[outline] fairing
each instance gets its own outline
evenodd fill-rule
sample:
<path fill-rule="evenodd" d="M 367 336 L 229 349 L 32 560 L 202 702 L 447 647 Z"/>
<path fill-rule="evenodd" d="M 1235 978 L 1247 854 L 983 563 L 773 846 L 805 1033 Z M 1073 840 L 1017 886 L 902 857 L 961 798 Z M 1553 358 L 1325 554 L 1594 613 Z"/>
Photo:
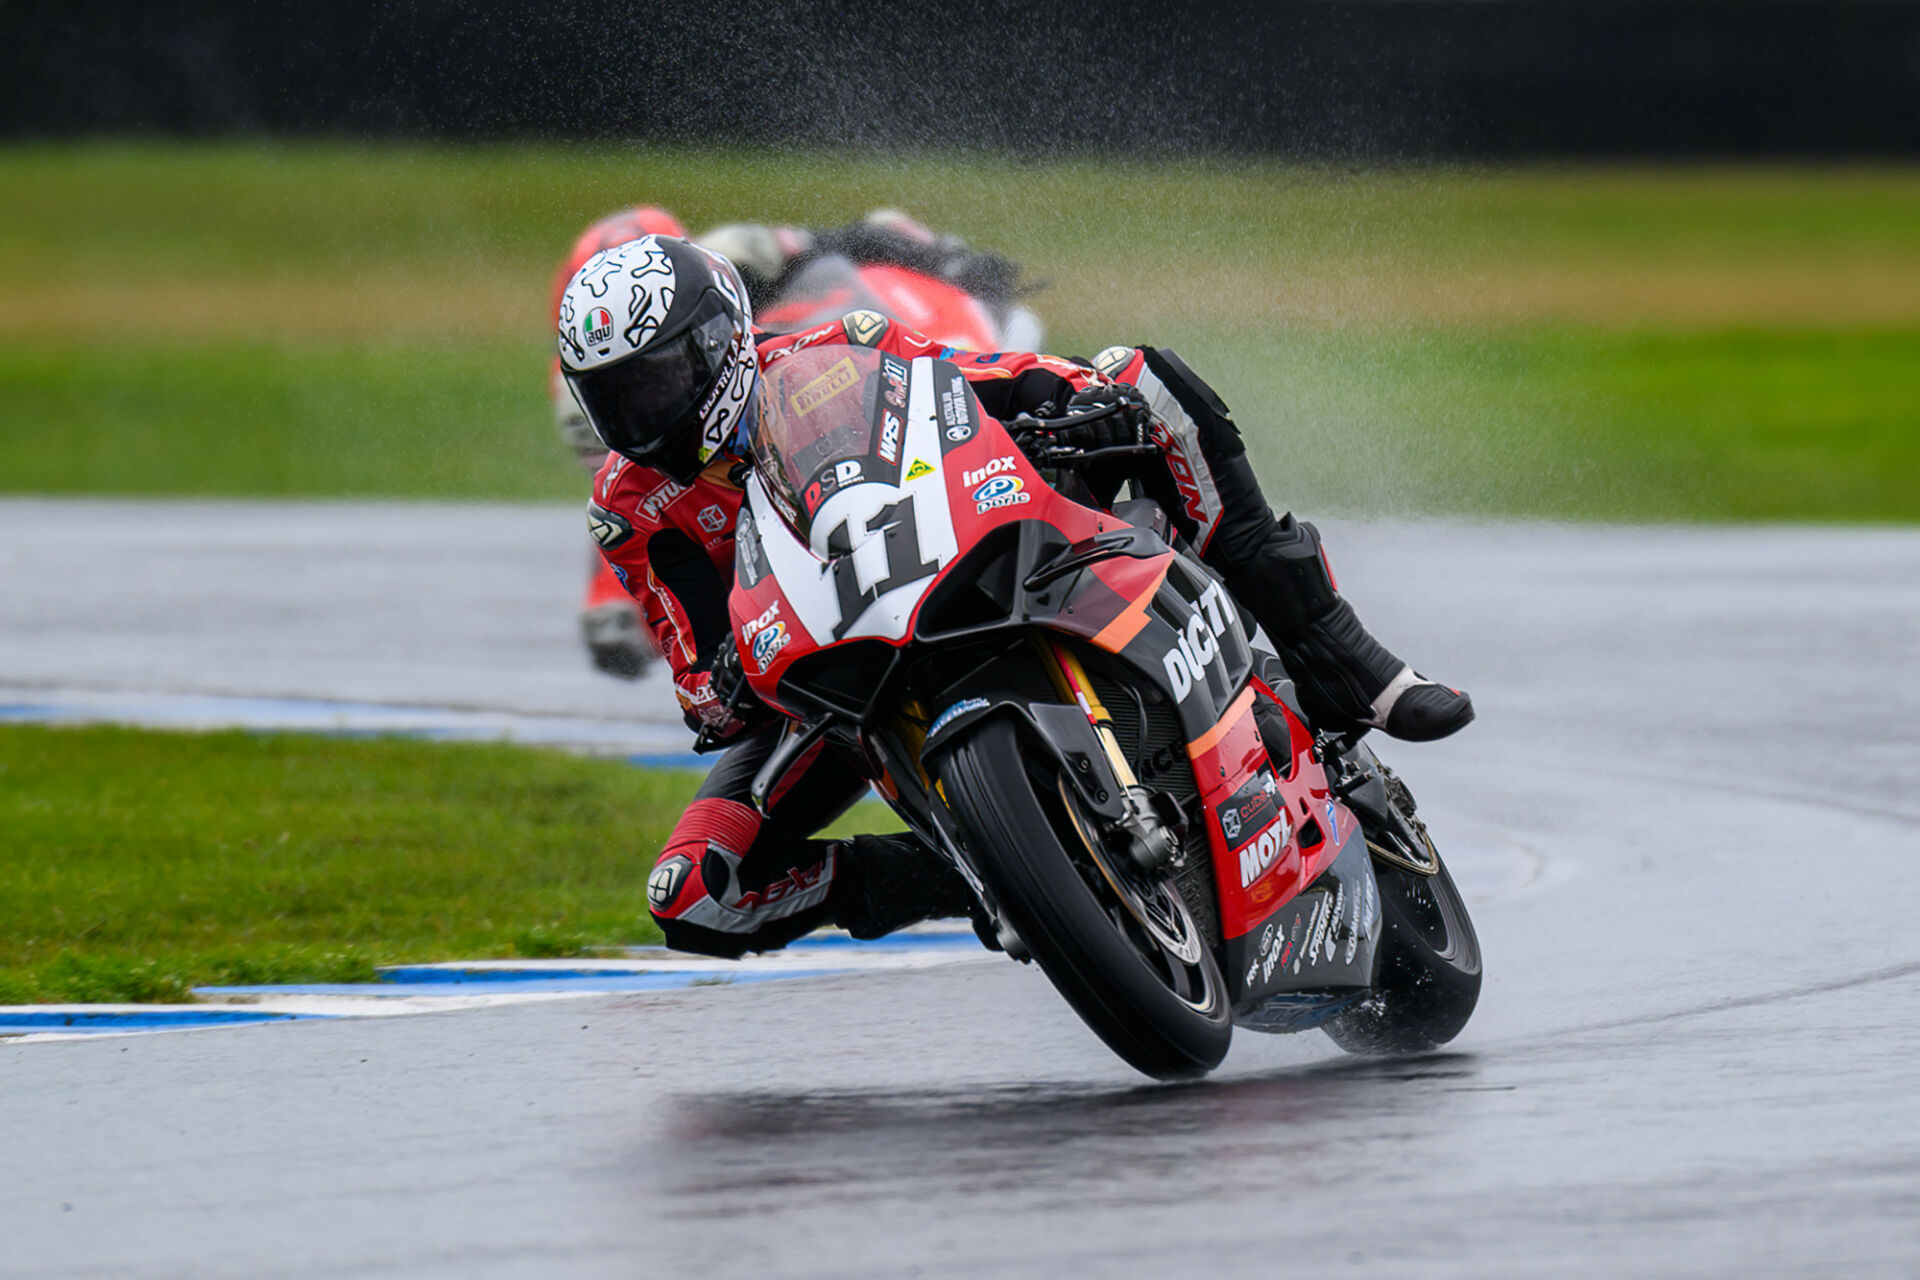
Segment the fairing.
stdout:
<path fill-rule="evenodd" d="M 853 310 L 868 309 L 883 312 L 940 345 L 975 351 L 1010 350 L 1009 335 L 1000 331 L 987 307 L 953 283 L 897 266 L 878 264 L 859 266 L 841 255 L 828 255 L 806 263 L 782 289 L 783 296 L 795 299 L 763 310 L 758 318 L 765 329 L 795 333 L 838 318 Z"/>

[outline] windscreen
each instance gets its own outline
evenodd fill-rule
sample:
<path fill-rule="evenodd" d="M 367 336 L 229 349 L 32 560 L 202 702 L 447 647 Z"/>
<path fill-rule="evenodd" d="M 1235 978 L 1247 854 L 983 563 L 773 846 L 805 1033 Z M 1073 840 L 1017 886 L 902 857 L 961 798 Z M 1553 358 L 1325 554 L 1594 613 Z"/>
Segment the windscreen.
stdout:
<path fill-rule="evenodd" d="M 811 517 L 828 495 L 845 485 L 873 479 L 897 483 L 902 421 L 906 405 L 907 365 L 904 360 L 863 347 L 832 345 L 800 350 L 770 363 L 762 372 L 760 416 L 753 443 L 754 462 L 762 477 L 803 538 L 809 537 Z"/>

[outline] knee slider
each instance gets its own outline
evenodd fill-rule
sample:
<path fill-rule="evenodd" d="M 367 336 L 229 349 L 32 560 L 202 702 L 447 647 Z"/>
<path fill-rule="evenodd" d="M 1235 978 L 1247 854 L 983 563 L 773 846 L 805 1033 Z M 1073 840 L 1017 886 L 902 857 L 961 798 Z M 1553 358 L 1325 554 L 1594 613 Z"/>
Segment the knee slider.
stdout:
<path fill-rule="evenodd" d="M 697 860 L 687 852 L 670 849 L 660 856 L 648 878 L 647 893 L 649 912 L 663 928 L 672 921 L 685 906 L 680 900 L 687 891 L 692 872 L 698 864 Z"/>

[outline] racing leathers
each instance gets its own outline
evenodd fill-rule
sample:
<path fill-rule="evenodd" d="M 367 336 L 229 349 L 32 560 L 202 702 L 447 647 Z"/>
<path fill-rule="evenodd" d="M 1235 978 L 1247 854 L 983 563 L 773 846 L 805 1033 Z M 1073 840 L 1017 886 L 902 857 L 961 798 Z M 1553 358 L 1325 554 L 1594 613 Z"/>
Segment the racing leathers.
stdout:
<path fill-rule="evenodd" d="M 972 901 L 957 873 L 910 835 L 826 841 L 812 835 L 865 792 L 865 779 L 851 764 L 820 748 L 793 771 L 762 817 L 747 792 L 780 729 L 742 719 L 715 690 L 715 659 L 732 640 L 727 603 L 733 580 L 733 533 L 743 496 L 723 458 L 687 486 L 612 454 L 596 476 L 589 525 L 611 568 L 634 596 L 668 663 L 687 724 L 733 742 L 670 836 L 649 880 L 649 907 L 672 947 L 722 956 L 777 947 L 828 921 L 870 937 L 924 918 L 965 914 Z M 1422 680 L 1373 640 L 1335 588 L 1314 526 L 1269 511 L 1224 404 L 1174 354 L 1147 348 L 1109 348 L 1089 364 L 1027 353 L 977 353 L 944 348 L 874 312 L 854 312 L 840 321 L 795 334 L 757 337 L 763 368 L 792 351 L 821 344 L 863 344 L 905 358 L 936 355 L 958 367 L 990 415 L 1061 413 L 1075 393 L 1121 381 L 1138 388 L 1148 406 L 1150 434 L 1166 463 L 1163 474 L 1145 476 L 1147 490 L 1169 508 L 1176 527 L 1280 648 L 1310 716 L 1332 726 L 1378 725 L 1402 737 L 1441 737 L 1472 718 L 1466 696 Z"/>

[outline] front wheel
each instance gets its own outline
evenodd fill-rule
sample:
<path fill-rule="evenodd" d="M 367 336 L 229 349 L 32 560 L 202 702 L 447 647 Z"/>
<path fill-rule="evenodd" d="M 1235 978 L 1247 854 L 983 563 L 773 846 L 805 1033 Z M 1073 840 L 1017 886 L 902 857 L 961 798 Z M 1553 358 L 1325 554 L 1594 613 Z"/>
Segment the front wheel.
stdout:
<path fill-rule="evenodd" d="M 1145 881 L 1101 849 L 1099 835 L 1048 755 L 1027 749 L 1013 720 L 993 716 L 949 752 L 940 765 L 941 791 L 966 833 L 968 853 L 1012 926 L 1054 985 L 1095 1033 L 1118 1055 L 1143 1073 L 1166 1080 L 1202 1075 L 1224 1059 L 1233 1029 L 1224 980 L 1204 939 L 1172 884 Z"/>
<path fill-rule="evenodd" d="M 1384 930 L 1375 985 L 1361 1001 L 1323 1026 L 1330 1038 L 1345 1051 L 1363 1054 L 1401 1054 L 1427 1051 L 1453 1039 L 1464 1027 L 1476 1005 L 1481 983 L 1481 953 L 1463 899 L 1436 853 L 1432 873 L 1426 874 L 1376 858 L 1373 869 L 1380 894 Z"/>

